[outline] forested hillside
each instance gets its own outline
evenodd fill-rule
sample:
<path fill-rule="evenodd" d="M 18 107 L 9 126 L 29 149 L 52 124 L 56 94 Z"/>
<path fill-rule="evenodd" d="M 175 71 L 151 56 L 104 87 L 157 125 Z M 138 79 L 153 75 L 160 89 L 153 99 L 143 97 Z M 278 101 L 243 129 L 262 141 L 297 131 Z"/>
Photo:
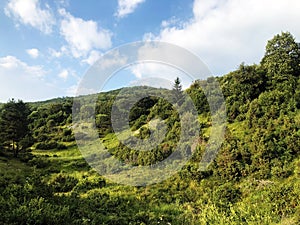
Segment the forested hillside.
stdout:
<path fill-rule="evenodd" d="M 115 104 L 116 97 L 122 90 L 124 99 L 148 91 L 155 95 L 162 94 L 168 96 L 169 90 L 146 87 L 133 87 L 82 97 L 85 104 L 76 104 L 73 98 L 59 98 L 44 102 L 28 103 L 12 100 L 0 107 L 0 224 L 241 224 L 300 224 L 300 49 L 293 36 L 287 32 L 283 32 L 267 42 L 264 56 L 258 65 L 247 65 L 243 63 L 234 71 L 224 76 L 195 81 L 185 92 L 191 97 L 198 113 L 198 119 L 201 129 L 192 157 L 180 171 L 163 182 L 146 186 L 129 186 L 116 184 L 104 178 L 88 165 L 76 145 L 73 128 L 80 125 L 72 123 L 72 112 L 81 111 L 77 115 L 83 118 L 95 111 L 95 124 L 100 140 L 105 146 L 106 150 L 123 163 L 136 166 L 147 166 L 163 160 L 173 152 L 183 129 L 180 125 L 180 118 L 174 107 L 165 99 L 157 97 L 147 97 L 136 103 L 129 113 L 130 128 L 139 139 L 147 139 L 153 127 L 149 122 L 158 118 L 167 125 L 167 132 L 162 142 L 150 151 L 138 151 L 130 149 L 120 142 L 114 133 L 111 122 L 111 109 L 114 104 L 121 106 L 124 101 L 118 98 Z M 199 169 L 199 164 L 211 133 L 212 120 L 209 106 L 203 88 L 210 85 L 215 79 L 219 82 L 225 99 L 227 114 L 225 138 L 217 156 L 205 171 Z M 182 92 L 179 79 L 177 80 L 172 91 L 176 93 Z M 85 137 L 84 128 L 92 124 L 81 124 L 82 131 L 81 136 Z M 191 146 L 187 146 L 185 151 L 192 151 Z M 94 110 L 93 105 L 95 98 L 97 103 Z"/>

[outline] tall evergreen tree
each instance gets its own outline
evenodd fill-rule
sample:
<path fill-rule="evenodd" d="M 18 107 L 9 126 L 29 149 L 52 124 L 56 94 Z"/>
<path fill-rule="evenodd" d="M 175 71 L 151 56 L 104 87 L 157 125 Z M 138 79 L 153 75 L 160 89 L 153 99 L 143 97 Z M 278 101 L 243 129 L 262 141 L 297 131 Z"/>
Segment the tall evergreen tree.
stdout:
<path fill-rule="evenodd" d="M 182 87 L 181 82 L 179 78 L 180 77 L 177 77 L 174 82 L 173 88 L 173 92 L 174 100 L 178 103 L 176 104 L 181 105 L 183 100 Z"/>
<path fill-rule="evenodd" d="M 28 116 L 30 112 L 29 108 L 26 103 L 20 100 L 16 101 L 13 99 L 3 105 L 0 115 L 0 134 L 3 142 L 9 143 L 12 147 L 13 152 L 15 157 L 17 157 L 20 149 L 21 148 L 20 144 L 24 139 L 29 132 L 28 124 L 29 124 Z"/>

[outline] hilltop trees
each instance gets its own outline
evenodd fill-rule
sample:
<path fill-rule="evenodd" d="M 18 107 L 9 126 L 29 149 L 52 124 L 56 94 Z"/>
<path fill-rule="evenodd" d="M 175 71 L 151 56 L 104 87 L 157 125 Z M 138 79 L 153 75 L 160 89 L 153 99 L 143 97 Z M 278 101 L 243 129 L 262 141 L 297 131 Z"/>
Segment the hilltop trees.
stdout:
<path fill-rule="evenodd" d="M 298 43 L 295 42 L 295 38 L 288 32 L 283 32 L 274 36 L 273 39 L 269 40 L 266 46 L 265 54 L 261 62 L 261 66 L 265 69 L 271 85 L 276 88 L 288 89 L 290 91 L 294 89 L 295 85 L 295 78 L 299 77 L 300 71 L 300 49 Z"/>
<path fill-rule="evenodd" d="M 29 132 L 28 123 L 29 125 L 28 115 L 30 114 L 30 110 L 26 103 L 20 100 L 16 101 L 13 99 L 4 104 L 0 114 L 0 135 L 2 139 L 2 142 L 6 143 L 11 145 L 15 158 L 18 156 L 19 150 L 25 147 L 28 147 L 28 140 L 27 142 Z"/>
<path fill-rule="evenodd" d="M 299 75 L 300 69 L 300 50 L 298 45 L 295 41 L 294 37 L 288 32 L 283 32 L 274 36 L 273 39 L 269 40 L 266 47 L 266 51 L 261 63 L 267 70 L 267 73 L 271 75 L 284 74 Z"/>

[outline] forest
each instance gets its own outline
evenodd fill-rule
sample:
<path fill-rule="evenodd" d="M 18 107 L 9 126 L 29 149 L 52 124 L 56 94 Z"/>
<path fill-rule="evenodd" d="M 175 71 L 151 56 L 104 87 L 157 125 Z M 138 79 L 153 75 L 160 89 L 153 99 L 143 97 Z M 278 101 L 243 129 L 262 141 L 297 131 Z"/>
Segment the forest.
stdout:
<path fill-rule="evenodd" d="M 197 138 L 197 144 L 192 152 L 190 145 L 185 147 L 192 155 L 186 164 L 176 173 L 159 183 L 135 186 L 118 184 L 102 176 L 86 161 L 76 143 L 76 139 L 86 137 L 84 130 L 93 124 L 80 124 L 82 132 L 74 134 L 74 111 L 82 119 L 92 116 L 99 139 L 111 155 L 125 164 L 136 166 L 149 166 L 165 159 L 173 153 L 184 129 L 180 124 L 178 112 L 166 99 L 151 96 L 142 99 L 131 108 L 129 115 L 130 128 L 136 137 L 143 140 L 149 138 L 153 128 L 149 122 L 158 118 L 166 124 L 167 130 L 162 142 L 149 151 L 139 151 L 131 149 L 117 139 L 111 121 L 111 109 L 115 104 L 118 115 L 124 113 L 118 108 L 130 96 L 149 91 L 156 95 L 168 95 L 170 91 L 146 86 L 126 88 L 80 97 L 84 104 L 80 104 L 70 96 L 41 102 L 25 102 L 13 99 L 0 105 L 0 224 L 30 225 L 37 224 L 164 224 L 168 225 L 179 224 L 266 224 L 300 224 L 300 46 L 290 32 L 281 32 L 267 42 L 264 55 L 259 64 L 247 65 L 243 62 L 233 71 L 223 76 L 194 81 L 190 87 L 183 91 L 179 79 L 175 80 L 172 92 L 180 105 L 182 92 L 189 95 L 197 110 L 197 122 L 201 128 Z M 200 170 L 199 164 L 211 135 L 212 117 L 203 87 L 209 87 L 215 80 L 219 83 L 225 100 L 226 116 L 225 138 L 216 157 L 206 170 Z M 116 99 L 121 91 L 123 99 Z M 95 98 L 97 107 L 93 108 Z"/>

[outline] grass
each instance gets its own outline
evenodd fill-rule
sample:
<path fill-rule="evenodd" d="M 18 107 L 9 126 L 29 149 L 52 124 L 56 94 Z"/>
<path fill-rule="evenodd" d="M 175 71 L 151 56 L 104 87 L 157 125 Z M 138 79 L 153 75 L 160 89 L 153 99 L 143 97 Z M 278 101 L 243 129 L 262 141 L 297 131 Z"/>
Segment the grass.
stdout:
<path fill-rule="evenodd" d="M 47 178 L 49 182 L 53 181 L 58 174 L 62 174 L 74 177 L 80 182 L 93 182 L 102 176 L 96 171 L 88 165 L 80 151 L 77 146 L 72 146 L 67 149 L 63 150 L 56 150 L 58 149 L 50 150 L 36 150 L 32 151 L 33 156 L 34 155 L 50 161 L 50 167 L 54 165 L 59 172 L 55 173 L 50 173 Z M 125 188 L 121 186 L 106 181 L 108 186 L 101 188 L 101 193 L 106 193 L 112 194 L 118 196 L 124 194 L 128 194 L 131 192 L 128 192 L 131 187 Z M 99 192 L 99 188 L 94 188 L 86 192 L 81 193 L 82 197 L 88 196 L 91 191 L 98 190 Z M 16 165 L 21 164 L 16 159 Z M 106 137 L 110 139 L 113 134 Z"/>
<path fill-rule="evenodd" d="M 20 173 L 28 175 L 32 170 L 32 168 L 25 163 L 20 162 L 20 160 L 18 159 L 13 158 L 9 159 L 2 157 L 0 157 L 0 171 L 3 172 L 11 174 L 18 174 Z"/>
<path fill-rule="evenodd" d="M 55 149 L 51 150 L 34 150 L 32 153 L 37 156 L 47 156 L 51 157 L 51 160 L 53 160 L 57 161 L 59 157 L 59 160 L 63 160 L 78 159 L 82 158 L 82 155 L 77 146 L 73 146 L 63 150 L 59 150 Z"/>

